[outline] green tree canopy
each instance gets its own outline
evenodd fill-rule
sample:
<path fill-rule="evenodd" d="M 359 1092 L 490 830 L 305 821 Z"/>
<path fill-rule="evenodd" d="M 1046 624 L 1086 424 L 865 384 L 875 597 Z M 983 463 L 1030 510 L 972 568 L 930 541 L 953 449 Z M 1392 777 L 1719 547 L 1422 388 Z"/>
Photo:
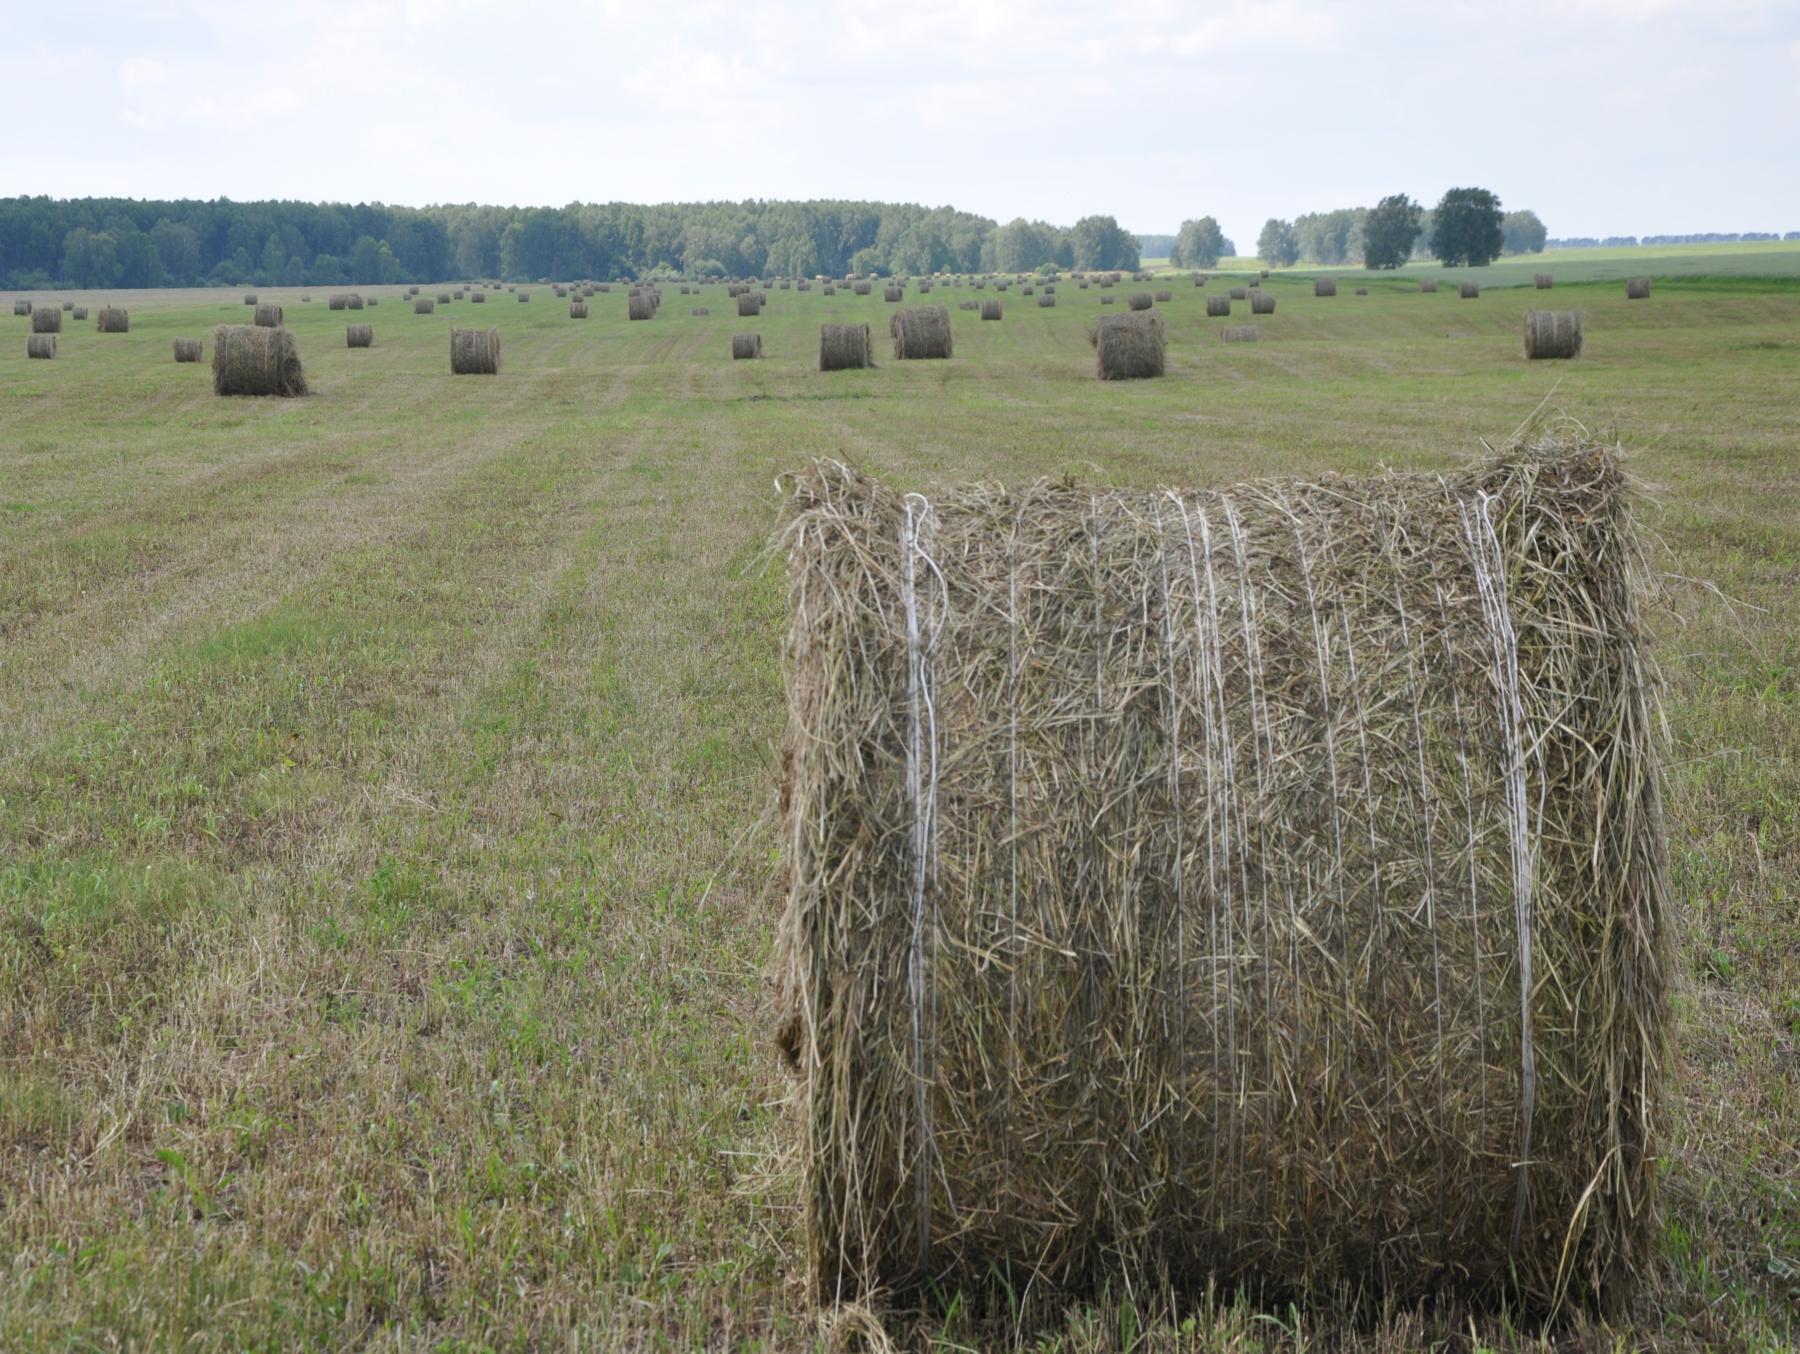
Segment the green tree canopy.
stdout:
<path fill-rule="evenodd" d="M 1265 224 L 1258 238 L 1258 256 L 1272 268 L 1282 268 L 1290 266 L 1297 261 L 1299 254 L 1298 240 L 1293 225 L 1289 222 L 1271 217 Z"/>
<path fill-rule="evenodd" d="M 1208 216 L 1195 220 L 1187 220 L 1182 223 L 1170 255 L 1171 264 L 1178 267 L 1209 268 L 1216 266 L 1225 249 L 1225 238 L 1219 225 L 1213 217 Z"/>
<path fill-rule="evenodd" d="M 1420 232 L 1422 207 L 1403 193 L 1385 197 L 1365 217 L 1362 224 L 1364 266 L 1371 269 L 1395 269 L 1405 263 L 1411 256 L 1414 244 Z"/>
<path fill-rule="evenodd" d="M 1502 219 L 1503 252 L 1510 254 L 1537 253 L 1544 251 L 1547 239 L 1547 228 L 1534 211 L 1525 209 L 1506 213 Z"/>
<path fill-rule="evenodd" d="M 1478 188 L 1453 188 L 1445 193 L 1434 211 L 1433 254 L 1448 266 L 1485 266 L 1499 256 L 1504 244 L 1500 199 L 1489 190 Z"/>

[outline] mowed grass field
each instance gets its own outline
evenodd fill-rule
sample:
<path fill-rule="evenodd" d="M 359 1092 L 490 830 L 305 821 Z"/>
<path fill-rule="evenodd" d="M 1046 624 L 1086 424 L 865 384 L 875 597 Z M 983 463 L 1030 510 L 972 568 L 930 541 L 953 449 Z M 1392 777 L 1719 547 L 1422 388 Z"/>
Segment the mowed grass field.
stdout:
<path fill-rule="evenodd" d="M 1546 408 L 1630 448 L 1670 585 L 1658 622 L 1671 738 L 1669 821 L 1683 966 L 1660 1255 L 1638 1310 L 1611 1328 L 1574 1327 L 1589 1344 L 1782 1348 L 1800 1335 L 1800 279 L 1679 284 L 1628 304 L 1618 282 L 1458 297 L 1378 276 L 1327 301 L 1278 275 L 1259 343 L 1223 345 L 1198 288 L 1175 286 L 1166 380 L 1098 383 L 1085 333 L 1101 292 L 1062 282 L 1054 310 L 1008 291 L 1001 323 L 954 310 L 966 287 L 921 298 L 954 307 L 953 361 L 888 361 L 882 298 L 772 290 L 765 315 L 741 321 L 719 285 L 630 324 L 619 288 L 575 322 L 545 286 L 414 316 L 394 286 L 358 315 L 278 289 L 315 393 L 300 401 L 214 398 L 209 367 L 173 364 L 170 340 L 248 318 L 237 291 L 102 296 L 131 309 L 128 335 L 68 322 L 56 361 L 26 360 L 27 321 L 0 310 L 0 1349 L 815 1347 L 832 1334 L 803 1303 L 787 1084 L 769 1046 L 764 972 L 775 918 L 771 748 L 780 731 L 784 574 L 766 555 L 784 470 L 835 456 L 912 487 L 972 478 L 1211 484 L 1264 475 L 1453 467 Z M 1330 1316 L 1108 1294 L 1033 1337 L 1047 1349 L 1263 1349 L 1332 1339 Z M 1393 1312 L 1350 1342 L 1409 1349 L 1435 1331 L 1500 1347 L 1532 1343 L 1505 1318 Z M 1521 311 L 1542 303 L 1585 312 L 1587 353 L 1572 364 L 1522 360 Z M 1003 1336 L 948 1293 L 894 1332 L 911 1342 L 982 1348 Z M 819 322 L 877 325 L 877 370 L 819 374 Z M 450 376 L 449 326 L 497 325 L 505 339 L 498 378 Z M 760 331 L 766 358 L 732 363 L 730 335 Z M 375 347 L 346 350 L 345 322 L 373 323 Z"/>

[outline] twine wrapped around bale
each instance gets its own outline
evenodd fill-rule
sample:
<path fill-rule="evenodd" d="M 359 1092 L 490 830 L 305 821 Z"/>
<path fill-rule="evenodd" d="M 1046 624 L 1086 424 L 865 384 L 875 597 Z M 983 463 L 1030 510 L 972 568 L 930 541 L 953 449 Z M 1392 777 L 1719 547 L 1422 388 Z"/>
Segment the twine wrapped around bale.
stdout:
<path fill-rule="evenodd" d="M 1459 284 L 1459 299 L 1477 299 L 1480 294 L 1480 283 L 1472 281 L 1464 281 Z"/>
<path fill-rule="evenodd" d="M 1582 349 L 1582 325 L 1580 313 L 1575 311 L 1550 311 L 1528 310 L 1524 318 L 1524 348 L 1527 359 L 1571 359 L 1579 356 Z"/>
<path fill-rule="evenodd" d="M 55 359 L 58 351 L 58 336 L 53 333 L 34 333 L 27 336 L 27 354 L 29 359 Z"/>
<path fill-rule="evenodd" d="M 980 319 L 984 321 L 1001 321 L 1003 317 L 1003 304 L 1000 300 L 983 299 L 979 302 L 980 308 Z"/>
<path fill-rule="evenodd" d="M 1259 290 L 1253 293 L 1250 298 L 1250 304 L 1252 315 L 1270 315 L 1275 313 L 1276 307 L 1276 297 L 1271 293 L 1265 293 Z"/>
<path fill-rule="evenodd" d="M 1319 278 L 1314 280 L 1314 297 L 1335 297 L 1337 293 L 1337 287 L 1336 280 L 1329 278 Z"/>
<path fill-rule="evenodd" d="M 1647 299 L 1651 293 L 1651 279 L 1647 276 L 1629 279 L 1627 283 L 1627 299 Z"/>
<path fill-rule="evenodd" d="M 307 385 L 293 335 L 285 327 L 267 328 L 251 325 L 223 325 L 213 330 L 213 386 L 217 396 L 270 396 L 291 397 L 307 395 Z"/>
<path fill-rule="evenodd" d="M 905 307 L 890 316 L 889 330 L 895 360 L 948 359 L 953 356 L 953 337 L 950 311 L 946 305 Z"/>
<path fill-rule="evenodd" d="M 1164 376 L 1166 353 L 1166 332 L 1161 316 L 1153 311 L 1118 314 L 1098 317 L 1089 331 L 1089 338 L 1096 351 L 1096 375 L 1102 380 L 1148 379 Z"/>
<path fill-rule="evenodd" d="M 481 329 L 452 328 L 450 332 L 451 369 L 453 374 L 498 374 L 500 366 L 501 339 L 497 328 Z"/>
<path fill-rule="evenodd" d="M 203 340 L 196 338 L 178 338 L 173 339 L 173 358 L 176 363 L 199 363 L 203 356 Z"/>
<path fill-rule="evenodd" d="M 96 324 L 99 333 L 129 333 L 129 312 L 123 308 L 101 307 L 98 313 Z"/>
<path fill-rule="evenodd" d="M 1128 296 L 1128 306 L 1131 311 L 1147 311 L 1151 309 L 1154 302 L 1152 293 L 1133 293 Z"/>
<path fill-rule="evenodd" d="M 260 327 L 271 328 L 282 326 L 284 320 L 284 312 L 282 306 L 275 304 L 258 304 L 253 311 L 253 324 Z"/>
<path fill-rule="evenodd" d="M 827 371 L 874 367 L 870 325 L 821 324 L 819 370 Z"/>
<path fill-rule="evenodd" d="M 364 324 L 353 324 L 346 327 L 346 347 L 351 348 L 368 348 L 373 346 L 373 332 L 372 325 Z"/>
<path fill-rule="evenodd" d="M 1228 295 L 1215 292 L 1208 295 L 1206 299 L 1206 313 L 1208 317 L 1227 317 L 1231 314 L 1232 300 Z"/>
<path fill-rule="evenodd" d="M 31 333 L 36 334 L 57 334 L 62 331 L 63 311 L 55 306 L 44 306 L 31 309 Z"/>
<path fill-rule="evenodd" d="M 759 333 L 735 334 L 732 339 L 732 356 L 734 360 L 759 359 L 762 355 L 762 341 Z"/>
<path fill-rule="evenodd" d="M 1222 340 L 1227 343 L 1255 342 L 1258 338 L 1258 330 L 1256 325 L 1242 325 L 1240 326 L 1227 326 L 1222 331 Z"/>
<path fill-rule="evenodd" d="M 1089 1293 L 1162 1278 L 1195 1292 L 1213 1278 L 1275 1299 L 1345 1286 L 1402 1305 L 1437 1293 L 1542 1308 L 1622 1299 L 1655 1256 L 1654 1199 L 1672 970 L 1655 683 L 1641 611 L 1647 576 L 1627 481 L 1614 448 L 1547 436 L 1455 473 L 1262 482 L 1206 491 L 1089 490 L 1064 483 L 905 495 L 833 463 L 800 474 L 780 537 L 791 571 L 780 801 L 786 905 L 777 940 L 777 1044 L 798 1075 L 807 1276 L 821 1301 L 914 1291 L 924 1282 Z"/>

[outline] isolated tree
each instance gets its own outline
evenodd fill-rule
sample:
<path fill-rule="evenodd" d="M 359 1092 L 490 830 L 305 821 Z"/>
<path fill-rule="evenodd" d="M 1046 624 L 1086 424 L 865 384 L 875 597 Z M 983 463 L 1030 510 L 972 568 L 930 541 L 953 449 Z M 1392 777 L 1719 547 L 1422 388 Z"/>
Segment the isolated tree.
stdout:
<path fill-rule="evenodd" d="M 1265 224 L 1258 239 L 1258 256 L 1272 268 L 1282 268 L 1290 266 L 1298 260 L 1299 247 L 1296 233 L 1291 223 L 1271 217 Z"/>
<path fill-rule="evenodd" d="M 1434 211 L 1433 254 L 1447 266 L 1485 266 L 1500 255 L 1504 242 L 1500 201 L 1492 191 L 1479 188 L 1453 188 L 1445 193 Z"/>
<path fill-rule="evenodd" d="M 1420 221 L 1423 208 L 1403 193 L 1383 198 L 1362 222 L 1362 242 L 1365 268 L 1397 269 L 1409 259 L 1421 228 Z"/>
<path fill-rule="evenodd" d="M 1209 268 L 1216 266 L 1225 249 L 1226 242 L 1218 223 L 1213 217 L 1208 216 L 1195 220 L 1184 221 L 1177 233 L 1170 257 L 1171 264 L 1178 267 Z"/>
<path fill-rule="evenodd" d="M 1547 238 L 1547 228 L 1534 211 L 1526 209 L 1507 213 L 1502 219 L 1503 251 L 1508 254 L 1537 253 L 1544 251 Z"/>
<path fill-rule="evenodd" d="M 1113 216 L 1093 215 L 1078 220 L 1070 233 L 1071 267 L 1096 270 L 1117 269 L 1136 269 L 1140 263 L 1138 241 L 1122 229 Z"/>

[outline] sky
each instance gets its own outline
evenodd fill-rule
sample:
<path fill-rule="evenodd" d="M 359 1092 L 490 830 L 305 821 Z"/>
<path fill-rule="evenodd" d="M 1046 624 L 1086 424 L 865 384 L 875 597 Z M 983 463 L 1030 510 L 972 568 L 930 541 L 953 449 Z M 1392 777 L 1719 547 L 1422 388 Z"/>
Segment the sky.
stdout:
<path fill-rule="evenodd" d="M 1248 249 L 1267 218 L 1362 204 L 1402 191 L 1429 205 L 1451 186 L 1487 186 L 1510 208 L 1535 209 L 1554 236 L 1800 229 L 1800 0 L 1515 0 L 1511 3 L 1273 0 L 1097 5 L 1090 0 L 907 0 L 885 7 L 790 0 L 379 0 L 258 4 L 235 0 L 0 0 L 0 48 L 20 84 L 0 159 L 0 194 L 522 204 L 840 197 L 956 206 L 1004 221 L 1019 215 L 1063 225 L 1103 212 L 1137 233 L 1173 233 L 1182 220 L 1211 214 Z"/>

